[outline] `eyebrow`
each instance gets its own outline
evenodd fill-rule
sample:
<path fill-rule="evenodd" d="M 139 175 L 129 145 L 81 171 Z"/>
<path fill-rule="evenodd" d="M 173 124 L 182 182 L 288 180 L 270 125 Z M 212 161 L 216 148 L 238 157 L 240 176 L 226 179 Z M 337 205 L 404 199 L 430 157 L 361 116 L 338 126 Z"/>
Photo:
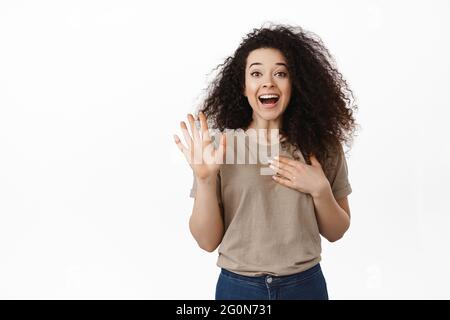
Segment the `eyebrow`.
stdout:
<path fill-rule="evenodd" d="M 249 70 L 253 65 L 262 65 L 262 63 L 256 62 L 254 63 L 253 63 L 249 66 Z M 279 62 L 274 65 L 281 65 L 286 67 L 287 69 L 287 65 L 285 63 Z"/>

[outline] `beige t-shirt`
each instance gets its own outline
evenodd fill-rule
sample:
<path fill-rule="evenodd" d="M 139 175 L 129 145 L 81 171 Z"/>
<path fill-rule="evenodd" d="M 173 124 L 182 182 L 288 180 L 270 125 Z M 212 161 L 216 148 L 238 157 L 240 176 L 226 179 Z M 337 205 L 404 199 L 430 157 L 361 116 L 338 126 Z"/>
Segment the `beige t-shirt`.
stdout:
<path fill-rule="evenodd" d="M 218 257 L 217 266 L 242 275 L 253 276 L 268 274 L 279 276 L 297 273 L 311 268 L 321 260 L 321 240 L 316 219 L 313 201 L 310 195 L 285 187 L 274 181 L 270 175 L 262 175 L 260 169 L 269 165 L 259 162 L 255 164 L 222 164 L 217 176 L 217 193 L 219 205 L 224 221 L 225 232 L 218 250 Z M 352 190 L 348 180 L 347 164 L 342 148 L 336 159 L 335 169 L 327 175 L 335 198 L 340 199 L 350 194 Z M 282 143 L 279 150 L 281 154 L 305 163 L 304 156 L 289 143 Z M 190 195 L 195 198 L 196 186 L 195 177 Z M 250 154 L 248 143 L 245 144 L 246 151 Z M 237 144 L 233 147 L 236 155 Z"/>

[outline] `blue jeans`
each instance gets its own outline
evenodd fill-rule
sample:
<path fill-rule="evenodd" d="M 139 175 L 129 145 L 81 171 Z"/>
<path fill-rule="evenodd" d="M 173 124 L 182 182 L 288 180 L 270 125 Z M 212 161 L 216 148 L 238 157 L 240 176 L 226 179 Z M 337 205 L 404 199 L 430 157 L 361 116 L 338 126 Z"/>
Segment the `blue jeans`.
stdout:
<path fill-rule="evenodd" d="M 252 277 L 253 276 L 245 276 L 234 273 L 222 268 L 217 284 L 215 298 L 217 300 L 298 300 L 302 299 L 307 300 L 328 300 L 328 294 L 325 280 L 319 263 L 313 267 L 303 272 L 285 276 L 278 276 L 264 275 Z"/>

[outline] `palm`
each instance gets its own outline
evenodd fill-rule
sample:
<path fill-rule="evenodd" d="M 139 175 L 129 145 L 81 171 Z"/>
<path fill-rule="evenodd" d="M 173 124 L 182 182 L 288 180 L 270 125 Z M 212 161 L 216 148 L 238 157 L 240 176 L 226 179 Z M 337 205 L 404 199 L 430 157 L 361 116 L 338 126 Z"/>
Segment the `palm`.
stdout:
<path fill-rule="evenodd" d="M 207 178 L 217 174 L 221 164 L 223 163 L 223 158 L 225 154 L 225 136 L 222 134 L 217 148 L 214 148 L 214 144 L 209 134 L 208 127 L 205 115 L 200 111 L 199 117 L 201 125 L 201 136 L 198 128 L 195 125 L 194 119 L 192 115 L 188 114 L 188 120 L 192 134 L 192 137 L 188 131 L 186 125 L 183 121 L 180 124 L 187 146 L 186 148 L 181 142 L 179 138 L 175 134 L 175 142 L 184 155 L 196 176 L 200 179 Z"/>

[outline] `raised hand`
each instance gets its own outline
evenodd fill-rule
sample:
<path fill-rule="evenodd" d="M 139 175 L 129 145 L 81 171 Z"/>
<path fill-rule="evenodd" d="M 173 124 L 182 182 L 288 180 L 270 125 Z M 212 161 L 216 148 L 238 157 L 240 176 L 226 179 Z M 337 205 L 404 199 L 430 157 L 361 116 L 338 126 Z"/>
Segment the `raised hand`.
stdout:
<path fill-rule="evenodd" d="M 186 142 L 187 146 L 184 146 L 179 137 L 175 133 L 174 138 L 176 144 L 185 157 L 192 169 L 196 177 L 201 180 L 210 178 L 215 176 L 219 170 L 224 158 L 226 141 L 225 134 L 222 133 L 220 139 L 218 148 L 215 149 L 209 133 L 206 118 L 202 111 L 199 114 L 200 125 L 201 123 L 201 134 L 196 126 L 194 117 L 190 114 L 187 116 L 192 135 L 190 134 L 184 121 L 181 121 L 180 126 Z"/>

